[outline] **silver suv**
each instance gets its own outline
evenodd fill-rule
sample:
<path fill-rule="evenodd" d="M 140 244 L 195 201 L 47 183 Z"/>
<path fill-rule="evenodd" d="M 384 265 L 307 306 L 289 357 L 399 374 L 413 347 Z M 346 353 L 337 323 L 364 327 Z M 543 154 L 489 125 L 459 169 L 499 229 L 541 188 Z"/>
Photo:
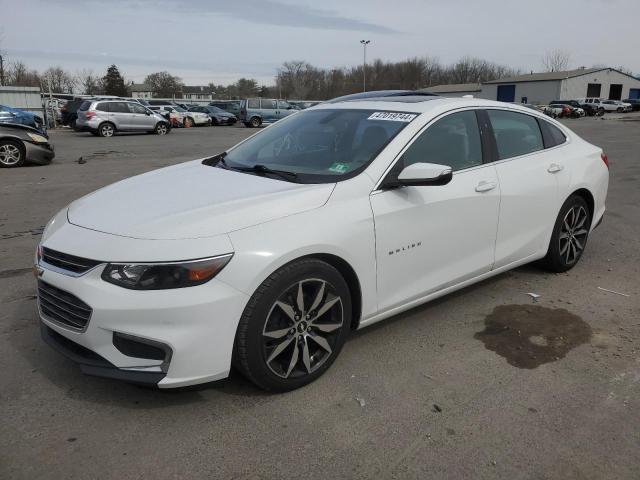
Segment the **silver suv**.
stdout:
<path fill-rule="evenodd" d="M 95 135 L 106 137 L 111 137 L 117 132 L 152 132 L 162 136 L 170 132 L 169 122 L 163 117 L 137 102 L 122 100 L 86 100 L 77 111 L 76 130 L 89 131 Z"/>

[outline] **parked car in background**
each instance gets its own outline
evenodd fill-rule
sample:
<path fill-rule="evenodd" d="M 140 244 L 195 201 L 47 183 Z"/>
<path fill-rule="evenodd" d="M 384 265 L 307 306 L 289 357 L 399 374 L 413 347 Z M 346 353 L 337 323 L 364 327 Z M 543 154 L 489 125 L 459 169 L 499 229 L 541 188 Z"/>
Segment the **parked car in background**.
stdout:
<path fill-rule="evenodd" d="M 555 100 L 551 102 L 550 101 L 550 105 L 568 105 L 572 107 L 584 110 L 585 114 L 591 116 L 597 114 L 598 108 L 592 104 L 582 103 L 577 100 Z"/>
<path fill-rule="evenodd" d="M 591 234 L 604 216 L 609 177 L 608 160 L 602 149 L 589 143 L 562 124 L 519 105 L 476 99 L 415 96 L 395 99 L 382 98 L 320 105 L 261 131 L 223 153 L 153 171 L 106 186 L 66 206 L 47 224 L 36 252 L 38 308 L 43 337 L 49 345 L 72 356 L 89 373 L 166 388 L 182 387 L 226 378 L 233 365 L 260 388 L 273 391 L 290 391 L 314 381 L 329 369 L 354 329 L 362 328 L 472 284 L 537 260 L 552 272 L 566 272 L 580 262 Z"/>
<path fill-rule="evenodd" d="M 209 105 L 205 106 L 193 106 L 188 110 L 191 112 L 198 112 L 207 114 L 211 120 L 211 125 L 233 125 L 238 121 L 236 116 L 217 107 Z"/>
<path fill-rule="evenodd" d="M 131 101 L 136 102 L 146 107 L 149 107 L 150 105 L 148 101 L 144 99 L 138 98 L 127 98 L 128 101 Z"/>
<path fill-rule="evenodd" d="M 543 109 L 542 106 L 532 104 L 528 104 L 528 103 L 526 104 L 520 104 L 523 106 L 530 109 L 543 113 L 545 113 L 544 107 Z"/>
<path fill-rule="evenodd" d="M 239 117 L 240 111 L 240 106 L 241 100 L 217 100 L 209 103 L 210 106 L 214 106 L 219 108 L 236 116 Z"/>
<path fill-rule="evenodd" d="M 84 101 L 89 100 L 127 100 L 126 98 L 109 95 L 79 95 L 68 101 L 61 109 L 62 124 L 74 128 L 77 118 L 77 112 Z"/>
<path fill-rule="evenodd" d="M 46 126 L 42 117 L 32 112 L 21 110 L 4 105 L 0 105 L 0 122 L 7 123 L 11 123 L 29 126 L 39 131 L 43 134 L 46 134 Z"/>
<path fill-rule="evenodd" d="M 640 99 L 625 99 L 624 102 L 630 104 L 632 108 L 632 111 L 636 111 L 640 110 Z"/>
<path fill-rule="evenodd" d="M 49 164 L 55 155 L 54 150 L 48 139 L 41 131 L 27 125 L 11 123 L 3 123 L 0 119 L 0 167 L 5 168 L 10 168 L 22 166 L 27 162 L 41 164 Z"/>
<path fill-rule="evenodd" d="M 600 111 L 603 112 L 621 112 L 625 111 L 625 107 L 618 104 L 616 100 L 607 100 L 600 98 L 578 98 L 577 101 L 581 103 L 592 105 Z"/>
<path fill-rule="evenodd" d="M 263 124 L 269 124 L 297 112 L 297 109 L 284 100 L 260 98 L 253 98 L 241 100 L 239 120 L 249 127 L 257 128 Z"/>
<path fill-rule="evenodd" d="M 619 113 L 629 112 L 632 111 L 632 106 L 630 103 L 626 103 L 619 100 L 606 100 L 601 103 L 605 108 L 605 110 L 610 111 L 615 111 Z"/>
<path fill-rule="evenodd" d="M 77 111 L 76 130 L 81 131 L 88 131 L 97 136 L 110 137 L 119 132 L 146 132 L 164 135 L 170 132 L 169 122 L 163 117 L 137 102 L 122 100 L 86 100 Z"/>
<path fill-rule="evenodd" d="M 184 126 L 184 120 L 185 118 L 183 113 L 177 110 L 177 105 L 156 105 L 152 104 L 148 107 L 153 111 L 168 119 L 172 127 L 180 128 Z"/>
<path fill-rule="evenodd" d="M 175 118 L 181 124 L 180 126 L 188 127 L 209 125 L 211 124 L 211 120 L 208 114 L 200 112 L 191 112 L 181 107 L 177 105 L 154 105 L 150 106 L 154 111 L 157 106 L 160 110 L 171 113 L 173 118 Z"/>

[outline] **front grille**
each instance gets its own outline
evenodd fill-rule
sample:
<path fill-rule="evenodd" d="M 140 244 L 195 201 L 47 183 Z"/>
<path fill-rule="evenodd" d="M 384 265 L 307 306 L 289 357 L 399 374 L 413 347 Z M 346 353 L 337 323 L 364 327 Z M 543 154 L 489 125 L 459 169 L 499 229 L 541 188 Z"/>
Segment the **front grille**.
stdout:
<path fill-rule="evenodd" d="M 74 273 L 84 273 L 89 270 L 102 263 L 101 261 L 83 258 L 71 255 L 53 250 L 43 246 L 42 253 L 42 260 L 49 264 Z"/>
<path fill-rule="evenodd" d="M 57 288 L 41 280 L 38 283 L 38 297 L 41 313 L 49 319 L 65 326 L 79 330 L 84 330 L 88 323 L 92 313 L 92 308 L 81 300 L 68 292 Z"/>

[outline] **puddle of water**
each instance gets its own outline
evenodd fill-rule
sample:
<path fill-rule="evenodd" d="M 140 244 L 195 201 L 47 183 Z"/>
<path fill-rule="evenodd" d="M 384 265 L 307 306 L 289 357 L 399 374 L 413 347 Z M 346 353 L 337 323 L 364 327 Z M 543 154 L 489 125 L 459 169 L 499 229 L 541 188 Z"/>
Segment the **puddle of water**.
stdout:
<path fill-rule="evenodd" d="M 503 305 L 495 308 L 492 313 L 485 318 L 485 330 L 475 333 L 474 338 L 482 341 L 486 348 L 505 358 L 509 364 L 518 368 L 533 369 L 543 364 L 555 361 L 565 357 L 570 350 L 589 341 L 592 335 L 591 327 L 579 317 L 564 309 L 558 308 L 549 308 L 533 305 Z"/>

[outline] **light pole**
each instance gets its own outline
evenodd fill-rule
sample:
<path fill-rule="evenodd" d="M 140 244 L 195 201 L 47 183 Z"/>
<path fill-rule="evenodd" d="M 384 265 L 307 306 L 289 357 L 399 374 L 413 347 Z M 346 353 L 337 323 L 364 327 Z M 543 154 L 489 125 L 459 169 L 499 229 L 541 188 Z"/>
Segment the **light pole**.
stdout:
<path fill-rule="evenodd" d="M 361 40 L 360 42 L 363 46 L 363 92 L 366 91 L 366 48 L 367 46 L 370 42 L 370 40 Z"/>

